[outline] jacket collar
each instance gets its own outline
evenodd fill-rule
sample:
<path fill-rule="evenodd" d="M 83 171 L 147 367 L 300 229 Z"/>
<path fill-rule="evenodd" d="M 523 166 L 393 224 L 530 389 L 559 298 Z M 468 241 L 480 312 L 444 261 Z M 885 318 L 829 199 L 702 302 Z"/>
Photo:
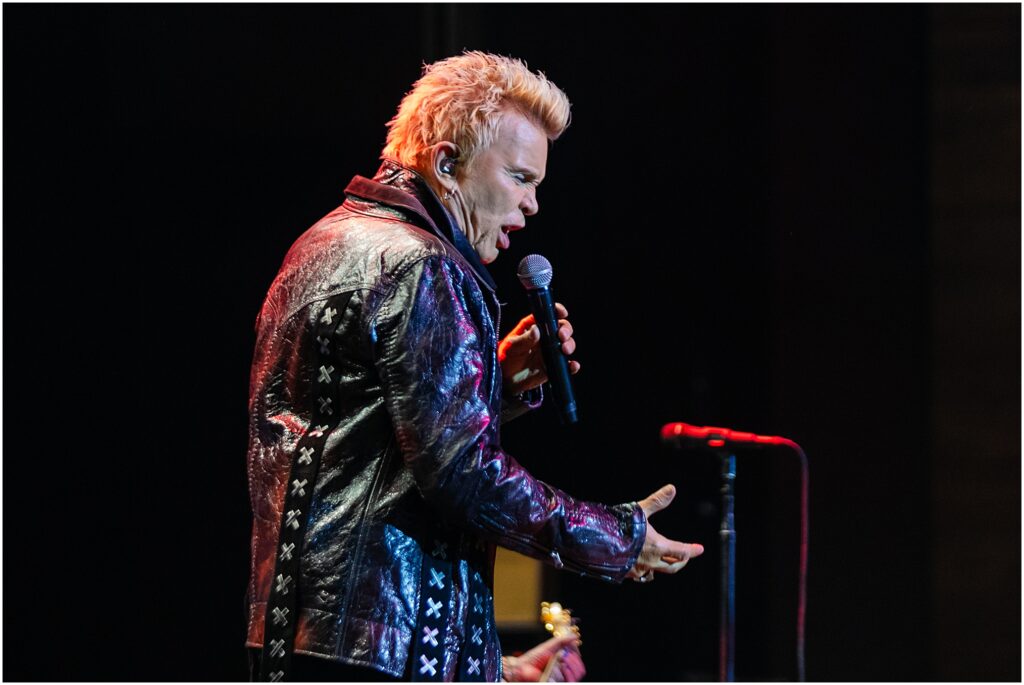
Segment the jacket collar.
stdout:
<path fill-rule="evenodd" d="M 493 293 L 496 289 L 496 284 L 474 249 L 449 212 L 426 182 L 418 173 L 386 158 L 372 180 L 357 175 L 345 189 L 345 193 L 409 212 L 434 234 L 454 248 L 470 266 L 475 276 Z"/>

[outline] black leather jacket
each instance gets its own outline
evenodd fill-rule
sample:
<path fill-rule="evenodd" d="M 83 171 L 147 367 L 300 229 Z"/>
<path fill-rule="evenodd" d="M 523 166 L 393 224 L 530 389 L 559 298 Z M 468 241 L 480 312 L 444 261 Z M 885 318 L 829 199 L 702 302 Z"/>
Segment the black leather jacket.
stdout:
<path fill-rule="evenodd" d="M 500 655 L 490 594 L 495 543 L 572 571 L 619 583 L 636 561 L 646 533 L 646 519 L 637 503 L 609 506 L 580 501 L 534 478 L 501 449 L 502 378 L 496 355 L 500 312 L 492 281 L 434 194 L 414 172 L 386 161 L 373 181 L 357 176 L 346 190 L 345 202 L 301 236 L 290 250 L 268 294 L 257 323 L 257 343 L 251 374 L 248 467 L 254 518 L 247 646 L 261 647 L 286 483 L 297 442 L 310 428 L 313 401 L 315 326 L 329 297 L 352 290 L 335 339 L 340 422 L 325 444 L 301 556 L 298 627 L 294 652 L 319 655 L 408 678 L 416 643 L 417 616 L 428 592 L 420 576 L 424 557 L 437 550 L 450 563 L 454 590 L 447 599 L 440 676 L 449 681 L 459 677 L 460 649 L 472 638 L 466 626 L 472 602 L 483 607 L 483 678 L 500 679 Z M 475 580 L 484 590 L 470 602 Z"/>

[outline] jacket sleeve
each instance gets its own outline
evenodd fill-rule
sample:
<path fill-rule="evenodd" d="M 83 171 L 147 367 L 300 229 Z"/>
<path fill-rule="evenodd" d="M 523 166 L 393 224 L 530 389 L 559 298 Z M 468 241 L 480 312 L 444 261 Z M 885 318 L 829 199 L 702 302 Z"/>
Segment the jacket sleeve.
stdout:
<path fill-rule="evenodd" d="M 398 276 L 393 292 L 385 297 L 370 327 L 385 398 L 402 455 L 424 498 L 449 521 L 511 549 L 584 575 L 593 575 L 619 583 L 637 559 L 646 534 L 646 518 L 637 503 L 608 506 L 579 500 L 534 478 L 501 448 L 499 438 L 501 377 L 496 357 L 497 336 L 478 286 L 456 261 L 444 256 L 430 256 L 414 263 Z"/>

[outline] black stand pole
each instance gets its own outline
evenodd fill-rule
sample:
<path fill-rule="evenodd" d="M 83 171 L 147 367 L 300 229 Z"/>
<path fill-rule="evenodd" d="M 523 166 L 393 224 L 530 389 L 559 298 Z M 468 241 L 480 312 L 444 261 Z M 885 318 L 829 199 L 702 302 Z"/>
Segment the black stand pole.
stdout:
<path fill-rule="evenodd" d="M 718 452 L 722 467 L 720 545 L 721 558 L 720 571 L 720 616 L 719 681 L 724 682 L 734 682 L 735 642 L 735 555 L 736 533 L 734 526 L 734 484 L 736 476 L 736 456 L 723 450 Z"/>

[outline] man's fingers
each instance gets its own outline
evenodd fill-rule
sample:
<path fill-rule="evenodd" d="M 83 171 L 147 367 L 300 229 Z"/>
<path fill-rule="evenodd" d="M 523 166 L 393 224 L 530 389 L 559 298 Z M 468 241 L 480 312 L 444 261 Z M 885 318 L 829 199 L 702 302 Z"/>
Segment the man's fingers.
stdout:
<path fill-rule="evenodd" d="M 543 644 L 546 646 L 550 645 L 549 651 L 553 652 L 561 649 L 567 647 L 574 645 L 579 639 L 574 633 L 551 638 Z"/>
<path fill-rule="evenodd" d="M 577 649 L 573 649 L 563 656 L 561 669 L 566 682 L 577 682 L 581 680 L 586 673 L 585 665 Z"/>
<path fill-rule="evenodd" d="M 577 635 L 568 635 L 561 638 L 562 642 L 551 658 L 558 658 L 559 662 L 550 675 L 553 682 L 577 682 L 585 675 L 586 670 L 579 652 Z"/>
<path fill-rule="evenodd" d="M 532 327 L 536 327 L 536 322 L 533 314 L 529 314 L 529 315 L 521 319 L 516 325 L 510 333 L 514 335 L 521 335 L 528 331 Z"/>
<path fill-rule="evenodd" d="M 667 507 L 673 500 L 676 494 L 675 485 L 667 484 L 651 495 L 643 500 L 639 503 L 647 518 L 655 513 Z"/>
<path fill-rule="evenodd" d="M 514 336 L 513 343 L 516 345 L 534 345 L 540 338 L 540 332 L 539 327 L 534 324 L 532 324 L 521 331 L 513 334 Z"/>
<path fill-rule="evenodd" d="M 662 573 L 674 574 L 683 568 L 690 560 L 699 556 L 704 553 L 704 546 L 698 543 L 681 543 L 670 541 L 665 547 L 664 552 L 660 560 L 661 564 L 657 564 L 653 567 L 655 571 Z"/>
<path fill-rule="evenodd" d="M 666 544 L 661 558 L 669 563 L 676 561 L 686 561 L 697 557 L 703 554 L 704 550 L 703 544 L 695 543 L 685 543 L 673 541 L 669 541 L 669 544 Z"/>
<path fill-rule="evenodd" d="M 558 647 L 560 649 L 575 649 L 575 646 L 580 640 L 579 636 L 572 634 L 574 635 L 565 635 L 555 639 L 559 640 Z"/>
<path fill-rule="evenodd" d="M 568 312 L 566 308 L 561 303 L 557 302 L 555 304 L 555 312 L 558 317 L 563 318 L 568 317 Z"/>
<path fill-rule="evenodd" d="M 667 574 L 674 574 L 683 569 L 689 561 L 687 560 L 681 560 L 655 569 L 656 572 Z"/>
<path fill-rule="evenodd" d="M 565 636 L 552 637 L 539 645 L 529 652 L 532 654 L 539 654 L 544 655 L 553 654 L 564 648 L 568 647 L 576 643 L 579 638 L 575 635 L 563 635 Z"/>
<path fill-rule="evenodd" d="M 577 374 L 580 369 L 580 363 L 576 361 L 569 361 L 568 369 L 571 375 Z"/>
<path fill-rule="evenodd" d="M 567 355 L 571 355 L 575 351 L 576 344 L 572 337 L 573 331 L 572 326 L 567 323 L 569 322 L 561 322 L 557 335 L 562 352 Z"/>
<path fill-rule="evenodd" d="M 556 653 L 564 649 L 574 649 L 574 646 L 578 639 L 577 635 L 564 635 L 566 636 L 553 637 L 538 645 L 523 655 L 522 658 L 539 670 L 543 668 L 550 658 Z"/>

